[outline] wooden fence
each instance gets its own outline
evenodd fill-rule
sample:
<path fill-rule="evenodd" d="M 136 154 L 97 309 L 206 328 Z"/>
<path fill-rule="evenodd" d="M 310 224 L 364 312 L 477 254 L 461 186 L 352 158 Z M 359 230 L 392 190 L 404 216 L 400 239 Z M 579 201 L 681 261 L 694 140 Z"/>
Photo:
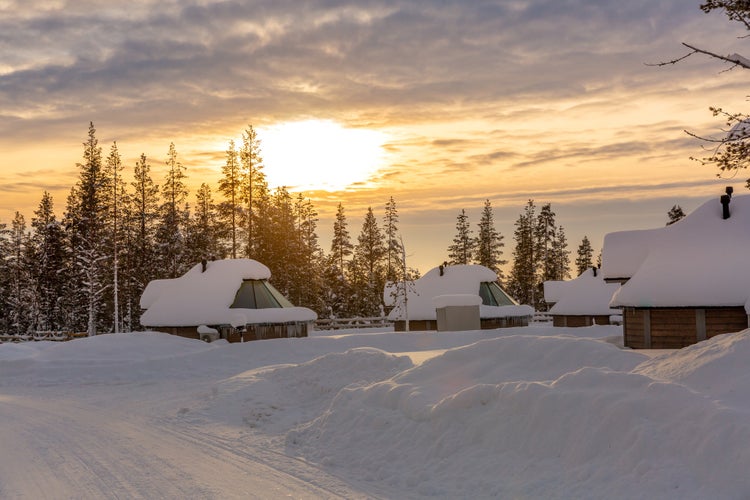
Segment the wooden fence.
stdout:
<path fill-rule="evenodd" d="M 357 317 L 353 318 L 331 318 L 319 319 L 315 321 L 315 330 L 332 330 L 356 328 L 384 328 L 393 326 L 393 322 L 386 317 Z"/>

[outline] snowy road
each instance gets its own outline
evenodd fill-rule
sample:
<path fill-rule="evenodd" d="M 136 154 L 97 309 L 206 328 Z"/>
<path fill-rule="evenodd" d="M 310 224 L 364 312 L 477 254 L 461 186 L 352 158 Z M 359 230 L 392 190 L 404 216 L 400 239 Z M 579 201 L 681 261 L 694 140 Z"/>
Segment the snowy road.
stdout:
<path fill-rule="evenodd" d="M 257 450 L 263 461 L 256 460 L 252 449 L 235 448 L 207 434 L 197 435 L 153 424 L 132 414 L 117 414 L 54 399 L 27 398 L 16 396 L 0 396 L 0 441 L 5 456 L 0 473 L 0 498 L 280 498 L 330 498 L 363 496 L 302 462 L 262 450 Z M 294 462 L 294 474 L 286 473 L 289 462 Z M 305 474 L 319 484 L 304 480 Z"/>

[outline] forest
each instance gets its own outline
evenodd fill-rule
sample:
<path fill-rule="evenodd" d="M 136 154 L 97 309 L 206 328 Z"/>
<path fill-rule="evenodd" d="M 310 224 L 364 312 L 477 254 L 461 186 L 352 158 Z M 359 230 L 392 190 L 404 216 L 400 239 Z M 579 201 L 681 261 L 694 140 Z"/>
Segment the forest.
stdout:
<path fill-rule="evenodd" d="M 204 259 L 253 258 L 270 267 L 273 284 L 296 305 L 313 308 L 321 318 L 372 317 L 384 314 L 383 291 L 387 282 L 418 279 L 418 272 L 408 267 L 399 227 L 399 214 L 393 196 L 384 202 L 382 220 L 369 207 L 356 237 L 352 236 L 343 204 L 339 203 L 333 225 L 333 235 L 329 250 L 322 249 L 316 232 L 319 219 L 313 203 L 301 193 L 293 195 L 284 187 L 270 189 L 265 178 L 260 139 L 251 124 L 243 133 L 241 145 L 230 141 L 217 187 L 203 183 L 192 196 L 187 187 L 187 168 L 181 163 L 175 144 L 168 145 L 165 177 L 158 183 L 151 175 L 152 160 L 142 153 L 131 170 L 124 167 L 116 141 L 105 155 L 99 145 L 94 124 L 90 122 L 75 185 L 71 187 L 62 216 L 58 219 L 51 194 L 44 192 L 29 224 L 19 211 L 10 223 L 0 222 L 0 333 L 17 334 L 58 331 L 100 333 L 141 330 L 139 299 L 150 280 L 178 277 Z M 504 274 L 504 236 L 496 229 L 491 201 L 486 199 L 475 232 L 464 209 L 458 214 L 453 240 L 446 250 L 446 264 L 481 264 L 498 272 L 499 280 L 517 301 L 543 310 L 542 282 L 571 277 L 570 256 L 563 226 L 558 225 L 549 202 L 539 207 L 530 199 L 515 223 L 513 259 L 507 278 Z M 593 249 L 585 236 L 574 264 L 578 274 L 593 264 Z"/>

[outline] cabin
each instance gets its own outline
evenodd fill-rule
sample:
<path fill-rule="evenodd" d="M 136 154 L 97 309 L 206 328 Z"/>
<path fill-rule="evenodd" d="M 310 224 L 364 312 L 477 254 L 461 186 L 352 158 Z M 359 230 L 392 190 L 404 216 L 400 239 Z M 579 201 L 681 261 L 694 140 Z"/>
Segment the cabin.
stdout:
<path fill-rule="evenodd" d="M 682 348 L 721 334 L 736 332 L 748 328 L 750 319 L 750 267 L 747 262 L 750 255 L 750 195 L 732 196 L 732 189 L 727 187 L 727 193 L 720 198 L 708 200 L 688 216 L 669 226 L 647 230 L 615 232 L 605 236 L 602 253 L 604 280 L 623 283 L 611 299 L 610 306 L 622 308 L 624 345 L 636 349 Z"/>
<path fill-rule="evenodd" d="M 313 311 L 303 307 L 296 307 L 268 282 L 271 275 L 269 268 L 253 259 L 232 259 L 203 262 L 195 266 L 179 278 L 150 281 L 142 294 L 140 304 L 144 311 L 141 317 L 141 324 L 150 329 L 190 338 L 205 340 L 225 339 L 230 342 L 239 342 L 273 338 L 306 337 L 318 315 Z"/>
<path fill-rule="evenodd" d="M 611 308 L 609 304 L 613 295 L 620 287 L 619 283 L 606 283 L 597 268 L 590 268 L 576 278 L 566 281 L 547 281 L 543 283 L 545 302 L 551 306 L 548 313 L 553 319 L 553 327 L 581 327 L 597 325 L 619 324 L 621 319 L 620 310 Z"/>
<path fill-rule="evenodd" d="M 384 291 L 384 303 L 392 309 L 387 318 L 394 322 L 395 331 L 405 331 L 408 325 L 408 330 L 423 331 L 438 330 L 438 313 L 465 313 L 468 307 L 478 307 L 479 329 L 489 329 L 528 325 L 534 313 L 533 308 L 527 305 L 520 305 L 514 300 L 499 286 L 497 273 L 481 265 L 442 265 L 428 271 L 425 275 L 411 283 L 407 283 L 406 301 L 404 299 L 403 284 L 389 284 Z M 467 299 L 467 295 L 482 298 L 475 304 Z M 443 324 L 452 324 L 449 320 Z"/>

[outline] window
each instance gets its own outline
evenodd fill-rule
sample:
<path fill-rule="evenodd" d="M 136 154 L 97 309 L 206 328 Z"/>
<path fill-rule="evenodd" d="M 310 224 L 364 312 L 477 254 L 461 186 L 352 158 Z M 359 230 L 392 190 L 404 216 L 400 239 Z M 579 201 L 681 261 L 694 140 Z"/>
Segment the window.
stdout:
<path fill-rule="evenodd" d="M 479 295 L 481 296 L 483 305 L 499 306 L 514 305 L 518 304 L 505 292 L 502 289 L 496 282 L 482 282 L 480 285 Z"/>
<path fill-rule="evenodd" d="M 263 280 L 244 280 L 236 294 L 235 299 L 230 308 L 258 309 L 271 308 L 294 307 L 289 301 L 269 283 Z"/>

